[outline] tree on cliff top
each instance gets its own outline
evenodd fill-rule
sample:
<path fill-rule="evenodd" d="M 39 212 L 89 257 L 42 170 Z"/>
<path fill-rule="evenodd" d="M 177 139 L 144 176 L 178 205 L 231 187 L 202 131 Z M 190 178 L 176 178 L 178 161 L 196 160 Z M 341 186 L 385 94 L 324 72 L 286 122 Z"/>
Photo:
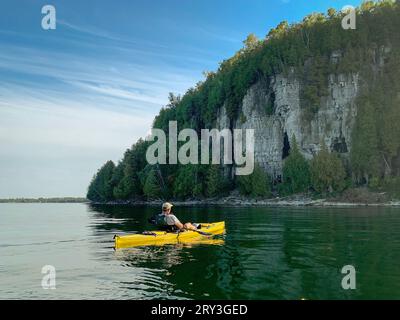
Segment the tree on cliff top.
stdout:
<path fill-rule="evenodd" d="M 254 49 L 261 43 L 257 36 L 253 33 L 252 33 L 247 36 L 246 40 L 243 41 L 244 47 L 246 50 L 250 50 Z"/>

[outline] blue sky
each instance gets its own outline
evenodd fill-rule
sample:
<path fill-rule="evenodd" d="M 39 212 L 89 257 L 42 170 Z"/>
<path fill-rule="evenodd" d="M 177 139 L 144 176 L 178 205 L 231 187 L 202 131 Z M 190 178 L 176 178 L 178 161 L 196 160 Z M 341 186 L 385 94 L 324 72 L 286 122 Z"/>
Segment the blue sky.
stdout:
<path fill-rule="evenodd" d="M 242 41 L 252 32 L 262 38 L 283 19 L 295 23 L 311 12 L 325 12 L 330 6 L 339 9 L 346 5 L 358 5 L 360 1 L 344 0 L 193 0 L 67 1 L 2 0 L 0 4 L 0 197 L 84 196 L 91 177 L 107 159 L 118 161 L 126 148 L 149 132 L 153 118 L 167 101 L 168 92 L 183 93 L 197 82 L 203 79 L 202 72 L 216 69 L 219 62 L 231 56 L 242 47 Z M 55 5 L 57 18 L 57 30 L 43 30 L 41 8 L 47 4 Z"/>

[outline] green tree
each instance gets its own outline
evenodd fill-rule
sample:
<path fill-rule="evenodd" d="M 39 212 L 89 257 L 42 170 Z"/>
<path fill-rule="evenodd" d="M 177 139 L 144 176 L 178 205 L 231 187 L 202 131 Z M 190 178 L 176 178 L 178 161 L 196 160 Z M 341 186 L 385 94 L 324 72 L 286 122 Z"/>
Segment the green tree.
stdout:
<path fill-rule="evenodd" d="M 363 1 L 360 7 L 361 11 L 366 12 L 368 12 L 375 7 L 375 2 L 373 1 Z"/>
<path fill-rule="evenodd" d="M 157 174 L 156 170 L 152 169 L 153 170 L 150 170 L 144 184 L 143 191 L 144 195 L 149 199 L 154 199 L 159 198 L 163 195 L 162 194 L 159 181 L 158 180 Z"/>
<path fill-rule="evenodd" d="M 215 197 L 221 194 L 221 193 L 223 189 L 223 178 L 221 174 L 219 165 L 211 165 L 207 172 L 206 183 L 205 192 L 207 197 Z"/>
<path fill-rule="evenodd" d="M 336 14 L 336 10 L 333 8 L 329 8 L 327 12 L 328 16 L 331 18 L 335 17 Z"/>
<path fill-rule="evenodd" d="M 351 167 L 353 171 L 354 180 L 359 183 L 364 179 L 364 182 L 368 184 L 370 178 L 378 175 L 379 171 L 378 148 L 378 139 L 376 123 L 376 114 L 375 109 L 368 99 L 362 99 L 359 103 L 359 109 L 352 135 L 352 147 L 350 156 L 351 162 Z"/>
<path fill-rule="evenodd" d="M 253 173 L 249 175 L 238 176 L 237 181 L 240 193 L 244 195 L 255 197 L 265 197 L 271 195 L 271 180 L 267 173 L 258 165 L 256 163 Z"/>
<path fill-rule="evenodd" d="M 400 164 L 397 157 L 400 156 L 400 107 L 400 95 L 397 93 L 400 92 L 400 49 L 396 52 L 392 53 L 390 60 L 386 63 L 378 85 L 374 85 L 373 95 L 376 97 L 375 107 L 376 106 L 378 110 L 377 114 L 378 114 L 376 126 L 378 133 L 378 144 L 380 152 L 378 158 L 382 164 L 381 166 L 384 176 L 394 175 L 399 168 Z"/>
<path fill-rule="evenodd" d="M 145 155 L 146 150 L 149 143 L 141 139 L 139 139 L 136 144 L 133 145 L 131 149 L 126 150 L 122 161 L 118 165 L 116 169 L 113 177 L 115 186 L 113 192 L 116 199 L 131 199 L 137 196 L 142 195 L 142 184 L 138 174 L 140 172 L 144 169 L 147 164 L 146 162 Z"/>
<path fill-rule="evenodd" d="M 285 186 L 285 190 L 290 194 L 295 193 L 306 192 L 310 187 L 310 167 L 308 162 L 305 158 L 301 153 L 299 149 L 294 134 L 291 141 L 291 147 L 289 156 L 284 160 L 283 171 L 283 182 Z"/>
<path fill-rule="evenodd" d="M 122 187 L 122 181 L 124 178 L 124 165 L 123 161 L 120 161 L 116 167 L 114 171 L 113 178 L 112 177 L 114 187 L 113 191 L 113 195 L 115 199 L 125 199 L 125 193 Z"/>
<path fill-rule="evenodd" d="M 307 122 L 309 122 L 312 118 L 318 111 L 321 103 L 321 98 L 328 95 L 328 69 L 325 67 L 328 65 L 328 61 L 326 57 L 320 55 L 316 55 L 310 63 L 308 67 L 304 69 L 303 78 L 303 85 L 300 93 L 301 95 L 301 105 L 305 112 Z"/>
<path fill-rule="evenodd" d="M 255 48 L 260 42 L 257 36 L 253 33 L 252 33 L 247 36 L 247 38 L 243 42 L 244 45 L 246 50 L 251 50 Z"/>
<path fill-rule="evenodd" d="M 311 161 L 311 179 L 312 185 L 315 190 L 320 193 L 326 193 L 339 192 L 343 190 L 345 186 L 345 182 L 346 174 L 343 164 L 341 160 L 336 153 L 330 153 L 325 143 L 323 141 L 321 150 L 318 153 Z"/>
<path fill-rule="evenodd" d="M 282 35 L 288 30 L 289 26 L 288 22 L 286 21 L 281 21 L 276 28 L 270 30 L 270 31 L 267 36 L 267 38 L 276 37 L 278 37 Z"/>
<path fill-rule="evenodd" d="M 185 199 L 191 197 L 200 195 L 202 190 L 202 186 L 198 178 L 198 168 L 193 165 L 182 165 L 178 170 L 173 185 L 173 193 L 174 197 Z"/>
<path fill-rule="evenodd" d="M 181 101 L 181 96 L 179 95 L 175 95 L 174 93 L 170 92 L 168 97 L 169 103 L 167 104 L 167 108 L 176 108 L 179 104 Z"/>
<path fill-rule="evenodd" d="M 114 184 L 113 177 L 115 168 L 115 164 L 111 161 L 108 161 L 101 167 L 97 173 L 93 178 L 88 188 L 87 198 L 92 201 L 97 201 L 101 202 L 110 201 L 114 199 L 113 194 Z"/>

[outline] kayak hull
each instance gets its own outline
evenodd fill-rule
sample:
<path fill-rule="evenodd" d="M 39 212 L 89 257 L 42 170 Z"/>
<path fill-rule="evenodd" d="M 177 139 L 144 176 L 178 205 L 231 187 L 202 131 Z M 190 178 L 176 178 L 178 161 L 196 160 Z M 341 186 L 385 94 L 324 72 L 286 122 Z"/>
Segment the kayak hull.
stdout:
<path fill-rule="evenodd" d="M 196 242 L 196 240 L 204 239 L 206 237 L 210 237 L 201 234 L 195 231 L 185 231 L 177 233 L 173 233 L 164 231 L 155 231 L 148 235 L 141 234 L 123 235 L 114 235 L 115 245 L 115 249 L 124 248 L 142 246 L 156 245 L 160 245 L 176 243 L 183 242 Z M 222 234 L 225 232 L 225 223 L 223 220 L 222 222 L 208 223 L 201 223 L 201 229 L 199 229 L 200 232 L 204 232 L 212 236 Z"/>

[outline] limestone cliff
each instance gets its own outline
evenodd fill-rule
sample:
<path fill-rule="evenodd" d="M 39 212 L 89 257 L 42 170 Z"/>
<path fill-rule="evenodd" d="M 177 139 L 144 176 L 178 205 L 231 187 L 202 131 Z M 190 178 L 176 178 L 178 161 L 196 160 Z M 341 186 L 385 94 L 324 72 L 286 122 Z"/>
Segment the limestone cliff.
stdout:
<path fill-rule="evenodd" d="M 233 123 L 233 128 L 255 130 L 255 161 L 273 177 L 279 180 L 282 173 L 283 159 L 287 156 L 290 146 L 290 138 L 294 135 L 302 153 L 309 159 L 320 149 L 322 140 L 332 151 L 336 151 L 347 157 L 351 148 L 351 135 L 357 112 L 355 100 L 359 91 L 359 73 L 345 74 L 329 74 L 328 89 L 329 95 L 321 98 L 321 102 L 318 111 L 310 121 L 304 120 L 304 110 L 301 106 L 300 92 L 302 84 L 296 75 L 295 71 L 291 70 L 287 75 L 280 74 L 258 82 L 251 87 L 244 98 L 241 107 L 241 115 Z M 218 128 L 226 128 L 231 124 L 226 113 L 225 107 L 221 107 L 217 119 Z M 268 114 L 266 106 L 272 105 L 273 114 Z"/>

